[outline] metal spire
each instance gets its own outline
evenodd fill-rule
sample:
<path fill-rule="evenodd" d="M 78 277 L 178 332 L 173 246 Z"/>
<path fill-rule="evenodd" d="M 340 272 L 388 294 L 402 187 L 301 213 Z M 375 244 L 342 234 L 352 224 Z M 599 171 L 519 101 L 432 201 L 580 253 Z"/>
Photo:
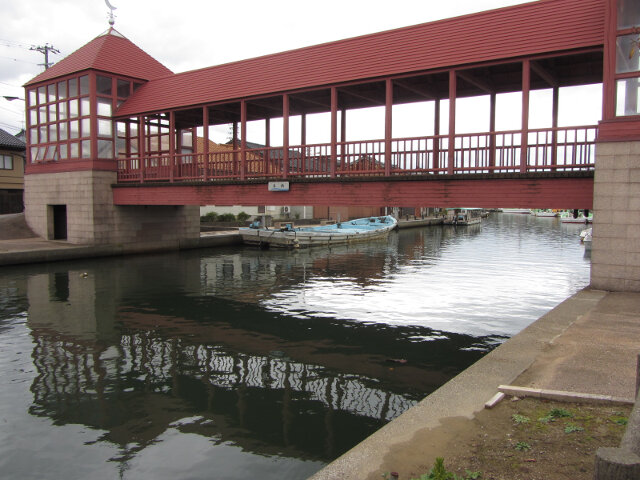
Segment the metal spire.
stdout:
<path fill-rule="evenodd" d="M 109 24 L 112 28 L 114 26 L 115 20 L 113 11 L 118 8 L 113 6 L 112 6 L 109 1 L 110 0 L 105 0 L 105 2 L 107 6 L 110 10 L 109 17 Z"/>

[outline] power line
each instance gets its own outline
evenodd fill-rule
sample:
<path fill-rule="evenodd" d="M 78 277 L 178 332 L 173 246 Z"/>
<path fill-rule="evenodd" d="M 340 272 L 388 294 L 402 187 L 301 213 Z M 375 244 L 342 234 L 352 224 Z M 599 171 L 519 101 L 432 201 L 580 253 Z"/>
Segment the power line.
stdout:
<path fill-rule="evenodd" d="M 20 131 L 23 128 L 19 127 L 14 126 L 16 125 L 7 124 L 3 122 L 0 122 L 0 126 L 11 129 Z"/>
<path fill-rule="evenodd" d="M 11 47 L 23 48 L 28 50 L 30 49 L 35 45 L 27 45 L 16 42 L 10 40 L 0 39 L 0 45 Z"/>
<path fill-rule="evenodd" d="M 24 116 L 24 111 L 18 111 L 10 109 L 3 107 L 0 106 L 0 109 L 20 116 Z"/>
<path fill-rule="evenodd" d="M 16 62 L 20 62 L 29 64 L 34 65 L 42 65 L 36 63 L 18 59 L 10 57 L 0 56 L 0 58 L 1 58 L 14 61 Z"/>

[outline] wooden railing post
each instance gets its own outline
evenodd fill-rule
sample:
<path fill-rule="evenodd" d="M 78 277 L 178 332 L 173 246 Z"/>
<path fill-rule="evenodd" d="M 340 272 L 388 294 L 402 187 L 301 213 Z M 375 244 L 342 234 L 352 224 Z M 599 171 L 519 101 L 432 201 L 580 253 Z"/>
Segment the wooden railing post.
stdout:
<path fill-rule="evenodd" d="M 241 117 L 240 154 L 240 180 L 244 180 L 246 177 L 247 168 L 246 163 L 246 127 L 247 107 L 246 102 L 243 98 L 241 101 Z"/>
<path fill-rule="evenodd" d="M 454 173 L 455 161 L 455 123 L 456 103 L 457 81 L 457 75 L 455 70 L 450 70 L 449 75 L 449 121 L 448 146 L 447 173 L 451 175 Z"/>
<path fill-rule="evenodd" d="M 489 148 L 489 160 L 488 165 L 490 168 L 491 172 L 495 166 L 496 150 L 496 138 L 495 134 L 496 120 L 496 94 L 491 92 L 490 99 L 490 125 Z"/>
<path fill-rule="evenodd" d="M 435 173 L 438 173 L 437 170 L 439 168 L 440 158 L 439 160 L 440 150 L 440 100 L 436 98 L 434 106 L 434 128 L 433 151 L 433 168 Z"/>
<path fill-rule="evenodd" d="M 265 118 L 265 146 L 266 148 L 263 154 L 263 162 L 265 170 L 265 173 L 270 174 L 274 174 L 274 169 L 272 164 L 272 160 L 270 146 L 271 146 L 270 141 L 270 134 L 271 131 L 270 126 L 270 118 Z"/>
<path fill-rule="evenodd" d="M 238 173 L 238 157 L 237 152 L 238 144 L 237 139 L 238 141 L 238 132 L 237 123 L 235 120 L 232 125 L 232 169 L 233 177 L 237 177 Z"/>
<path fill-rule="evenodd" d="M 138 151 L 139 161 L 140 179 L 140 183 L 144 183 L 145 163 L 146 140 L 145 131 L 146 131 L 145 118 L 144 116 L 138 116 Z"/>
<path fill-rule="evenodd" d="M 526 173 L 527 169 L 528 147 L 528 134 L 529 112 L 530 82 L 530 60 L 527 59 L 523 61 L 522 68 L 522 114 L 521 137 L 520 173 Z"/>
<path fill-rule="evenodd" d="M 385 163 L 385 176 L 391 176 L 392 150 L 392 119 L 393 97 L 393 85 L 392 80 L 388 78 L 385 82 L 385 140 L 384 138 L 385 146 L 385 151 L 384 155 Z"/>
<path fill-rule="evenodd" d="M 557 147 L 558 149 L 557 140 L 558 133 L 557 130 L 558 125 L 559 103 L 559 86 L 554 86 L 553 91 L 553 96 L 552 129 L 552 152 L 551 165 L 555 168 L 557 165 L 558 156 Z"/>
<path fill-rule="evenodd" d="M 204 105 L 203 110 L 203 153 L 204 157 L 202 162 L 204 171 L 203 174 L 203 179 L 205 182 L 208 180 L 209 168 L 209 124 L 210 120 L 208 107 Z M 196 143 L 197 146 L 197 140 Z"/>
<path fill-rule="evenodd" d="M 169 180 L 171 183 L 174 182 L 174 175 L 175 159 L 176 147 L 175 149 L 176 142 L 175 119 L 175 112 L 170 110 L 169 115 L 169 169 L 170 167 L 169 176 Z"/>
<path fill-rule="evenodd" d="M 300 154 L 300 158 L 302 163 L 300 168 L 302 172 L 307 172 L 306 159 L 306 113 L 302 113 L 301 118 L 301 146 L 302 146 Z"/>
<path fill-rule="evenodd" d="M 337 167 L 337 125 L 338 95 L 336 87 L 331 87 L 331 150 L 330 173 L 330 177 L 336 177 Z"/>
<path fill-rule="evenodd" d="M 290 99 L 288 94 L 283 94 L 283 156 L 282 177 L 287 179 L 289 170 L 289 121 Z"/>

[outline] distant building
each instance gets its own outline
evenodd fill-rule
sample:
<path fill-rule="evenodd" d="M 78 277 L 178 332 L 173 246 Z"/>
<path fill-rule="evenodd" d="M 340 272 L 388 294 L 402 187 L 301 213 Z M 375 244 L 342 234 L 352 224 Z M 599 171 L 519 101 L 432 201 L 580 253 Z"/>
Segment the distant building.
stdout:
<path fill-rule="evenodd" d="M 23 211 L 24 207 L 23 199 L 24 185 L 24 178 L 25 156 L 26 146 L 25 142 L 1 129 L 0 130 L 0 214 L 15 213 L 19 213 Z"/>

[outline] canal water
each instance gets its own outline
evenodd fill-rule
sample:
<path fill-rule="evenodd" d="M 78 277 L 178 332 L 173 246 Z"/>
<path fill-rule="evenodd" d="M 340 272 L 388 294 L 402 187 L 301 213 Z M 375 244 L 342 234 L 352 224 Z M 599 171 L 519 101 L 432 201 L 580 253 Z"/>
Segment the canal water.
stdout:
<path fill-rule="evenodd" d="M 240 247 L 0 268 L 0 476 L 4 479 L 253 479 L 305 479 L 574 293 L 589 284 L 590 261 L 578 239 L 582 226 L 562 224 L 556 219 L 509 214 L 494 214 L 481 225 L 466 227 L 428 227 L 394 232 L 388 240 L 345 247 L 292 251 L 262 251 Z"/>

